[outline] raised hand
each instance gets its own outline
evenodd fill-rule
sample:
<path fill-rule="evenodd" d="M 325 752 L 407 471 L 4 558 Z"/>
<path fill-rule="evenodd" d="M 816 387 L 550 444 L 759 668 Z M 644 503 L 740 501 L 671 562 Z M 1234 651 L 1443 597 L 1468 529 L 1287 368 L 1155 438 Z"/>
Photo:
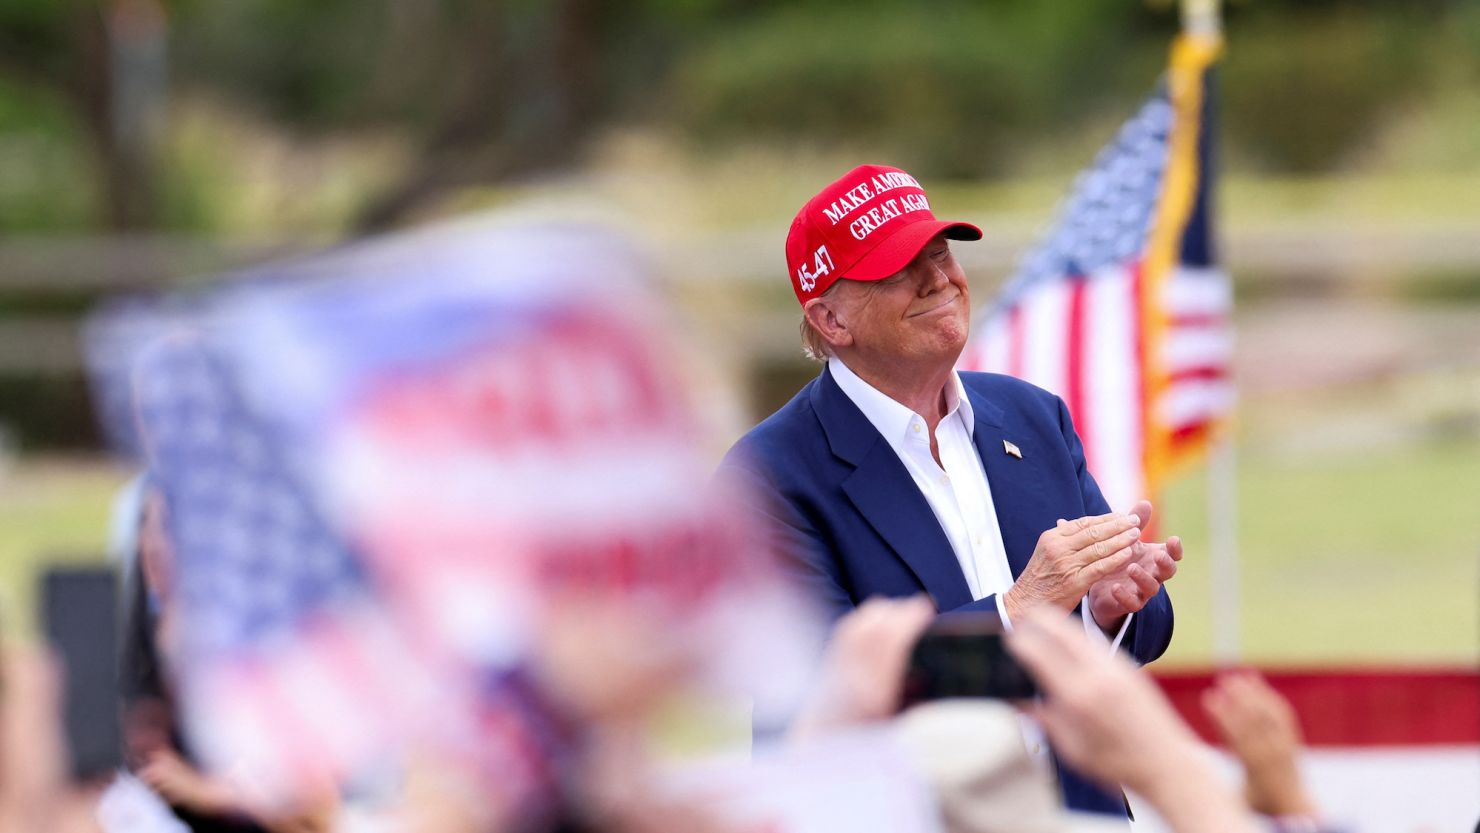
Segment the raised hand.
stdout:
<path fill-rule="evenodd" d="M 1317 809 L 1305 789 L 1299 768 L 1302 742 L 1298 721 L 1290 704 L 1257 673 L 1252 671 L 1224 673 L 1202 697 L 1203 706 L 1226 744 L 1245 768 L 1245 795 L 1252 808 L 1261 813 L 1273 816 L 1315 815 Z"/>
<path fill-rule="evenodd" d="M 1258 829 L 1238 796 L 1221 780 L 1211 758 L 1152 681 L 1125 658 L 1090 643 L 1080 627 L 1057 610 L 1039 609 L 1025 611 L 1006 638 L 1007 647 L 1035 678 L 1043 698 L 1025 707 L 1039 721 L 1062 759 L 1106 785 L 1122 784 L 1142 795 L 1178 833 L 1250 833 Z"/>
<path fill-rule="evenodd" d="M 1183 554 L 1182 541 L 1175 535 L 1162 544 L 1138 539 L 1132 546 L 1134 554 L 1124 566 L 1094 583 L 1089 590 L 1090 609 L 1095 620 L 1103 629 L 1112 630 L 1118 628 L 1124 616 L 1141 610 L 1166 582 L 1174 576 Z M 1137 503 L 1130 513 L 1138 518 L 1138 528 L 1144 532 L 1152 517 L 1153 509 L 1151 502 L 1143 500 Z"/>
<path fill-rule="evenodd" d="M 898 710 L 903 692 L 905 674 L 911 650 L 935 616 L 937 610 L 927 597 L 918 596 L 904 599 L 871 598 L 839 620 L 823 660 L 821 677 L 808 702 L 792 726 L 789 737 L 796 739 L 811 737 L 836 728 L 885 719 Z"/>
<path fill-rule="evenodd" d="M 1043 532 L 1027 565 L 1003 598 L 1009 619 L 1032 607 L 1046 604 L 1066 610 L 1072 609 L 1094 584 L 1124 569 L 1136 555 L 1135 543 L 1139 540 L 1143 523 L 1137 515 L 1126 513 L 1110 513 L 1104 515 L 1059 521 L 1056 527 Z"/>

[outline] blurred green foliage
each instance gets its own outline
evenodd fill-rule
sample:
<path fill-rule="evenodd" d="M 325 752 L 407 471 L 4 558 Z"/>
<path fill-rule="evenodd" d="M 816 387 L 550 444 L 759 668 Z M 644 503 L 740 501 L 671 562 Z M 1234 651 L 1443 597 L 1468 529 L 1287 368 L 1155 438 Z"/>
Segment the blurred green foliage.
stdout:
<path fill-rule="evenodd" d="M 1468 271 L 1450 271 L 1418 275 L 1402 285 L 1401 297 L 1405 300 L 1447 306 L 1466 304 L 1480 306 L 1480 274 Z"/>
<path fill-rule="evenodd" d="M 369 133 L 397 136 L 407 149 L 350 223 L 365 231 L 399 222 L 440 192 L 580 165 L 592 143 L 614 126 L 655 128 L 701 149 L 753 143 L 835 148 L 887 157 L 931 177 L 1006 178 L 1046 155 L 1070 171 L 1081 164 L 1079 134 L 1103 132 L 1152 86 L 1178 24 L 1171 0 L 1080 0 L 1070 3 L 994 0 L 638 0 L 619 4 L 588 0 L 235 0 L 0 0 L 0 231 L 80 230 L 111 225 L 187 231 L 229 230 L 218 169 L 241 165 L 242 147 L 228 140 L 202 153 L 180 154 L 171 140 L 180 108 L 202 101 L 243 114 L 284 141 Z M 1229 164 L 1266 173 L 1319 173 L 1360 167 L 1391 124 L 1427 101 L 1470 97 L 1480 79 L 1480 3 L 1450 0 L 1241 0 L 1226 9 L 1230 46 L 1223 80 Z M 152 91 L 168 105 L 153 147 L 133 148 L 111 134 L 116 102 L 128 100 L 108 34 L 130 31 L 118 15 L 152 9 L 163 22 L 168 81 Z M 1426 149 L 1464 145 L 1423 137 Z"/>
<path fill-rule="evenodd" d="M 1010 175 L 1017 148 L 1040 137 L 1075 129 L 1108 97 L 1143 94 L 1158 71 L 1174 21 L 1121 2 L 1094 0 L 1070 4 L 951 2 L 925 3 L 799 4 L 747 19 L 708 36 L 681 56 L 669 120 L 679 129 L 709 141 L 831 142 L 882 153 L 923 174 L 968 177 Z"/>
<path fill-rule="evenodd" d="M 0 427 L 5 432 L 4 443 L 24 452 L 46 449 L 102 448 L 102 438 L 92 407 L 92 400 L 86 380 L 79 374 L 61 374 L 33 372 L 0 374 L 0 402 L 4 403 L 4 420 Z M 6 448 L 1 453 L 7 453 L 12 449 Z"/>
<path fill-rule="evenodd" d="M 375 60 L 382 56 L 374 46 L 388 37 L 384 5 L 344 0 L 318 0 L 308 3 L 291 0 L 262 0 L 258 2 L 203 4 L 176 18 L 173 41 L 175 66 L 189 70 L 181 79 L 190 84 L 206 84 L 253 106 L 268 108 L 271 116 L 288 124 L 310 127 L 334 123 L 369 110 L 367 86 Z"/>
<path fill-rule="evenodd" d="M 0 75 L 0 183 L 0 230 L 16 232 L 41 232 L 87 227 L 93 220 L 93 207 L 97 198 L 95 181 L 85 175 L 93 164 L 74 117 L 55 96 Z"/>
<path fill-rule="evenodd" d="M 1351 154 L 1369 142 L 1382 118 L 1427 91 L 1437 72 L 1436 21 L 1404 10 L 1362 13 L 1331 5 L 1255 15 L 1240 26 L 1238 40 L 1230 44 L 1224 75 L 1224 121 L 1231 147 L 1258 169 L 1280 172 L 1323 172 L 1341 168 Z"/>

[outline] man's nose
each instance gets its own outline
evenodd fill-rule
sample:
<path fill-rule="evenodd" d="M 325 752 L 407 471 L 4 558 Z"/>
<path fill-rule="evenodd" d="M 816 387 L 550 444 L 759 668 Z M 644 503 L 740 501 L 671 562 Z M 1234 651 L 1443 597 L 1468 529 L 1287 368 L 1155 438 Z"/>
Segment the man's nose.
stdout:
<path fill-rule="evenodd" d="M 943 289 L 950 284 L 949 278 L 941 266 L 927 256 L 922 263 L 918 280 L 919 294 L 923 297 Z"/>

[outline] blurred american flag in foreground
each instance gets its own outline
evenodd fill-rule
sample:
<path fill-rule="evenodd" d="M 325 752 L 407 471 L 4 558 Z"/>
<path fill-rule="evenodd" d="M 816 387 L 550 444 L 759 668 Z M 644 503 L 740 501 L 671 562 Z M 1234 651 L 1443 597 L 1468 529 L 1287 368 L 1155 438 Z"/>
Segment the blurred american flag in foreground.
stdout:
<path fill-rule="evenodd" d="M 624 645 L 635 656 L 656 648 L 695 658 L 695 685 L 749 692 L 759 713 L 790 708 L 800 693 L 814 648 L 804 637 L 813 622 L 705 485 L 709 475 L 688 390 L 675 369 L 662 315 L 643 286 L 647 266 L 621 238 L 598 229 L 477 221 L 366 243 L 310 260 L 262 268 L 188 301 L 163 302 L 154 321 L 139 304 L 100 314 L 90 329 L 101 391 L 126 390 L 128 425 L 112 432 L 139 454 L 166 498 L 179 587 L 164 620 L 190 733 L 213 769 L 227 774 L 265 806 L 305 799 L 428 754 L 461 771 L 495 804 L 538 815 L 556 787 L 564 692 L 544 689 L 543 641 L 612 610 L 648 623 L 662 645 Z"/>
<path fill-rule="evenodd" d="M 1175 44 L 1168 78 L 1080 177 L 1047 237 L 1025 257 L 961 357 L 960 369 L 1001 372 L 1027 380 L 1064 397 L 1085 447 L 1087 463 L 1111 506 L 1124 510 L 1143 497 L 1153 497 L 1169 471 L 1199 455 L 1232 409 L 1232 288 L 1227 276 L 1216 264 L 1212 220 L 1212 65 L 1220 49 L 1218 42 L 1185 35 Z"/>
<path fill-rule="evenodd" d="M 207 756 L 225 746 L 233 748 L 232 763 L 262 777 L 289 777 L 319 784 L 343 772 L 347 759 L 384 749 L 390 738 L 376 726 L 378 714 L 405 712 L 398 700 L 405 687 L 393 671 L 396 655 L 406 653 L 374 613 L 375 591 L 354 555 L 326 524 L 264 425 L 245 409 L 224 363 L 201 334 L 177 330 L 149 347 L 137 366 L 138 431 L 150 460 L 151 476 L 165 496 L 178 579 L 164 619 L 169 651 L 185 674 L 181 682 L 192 729 Z M 267 782 L 260 788 L 275 793 L 287 787 Z"/>

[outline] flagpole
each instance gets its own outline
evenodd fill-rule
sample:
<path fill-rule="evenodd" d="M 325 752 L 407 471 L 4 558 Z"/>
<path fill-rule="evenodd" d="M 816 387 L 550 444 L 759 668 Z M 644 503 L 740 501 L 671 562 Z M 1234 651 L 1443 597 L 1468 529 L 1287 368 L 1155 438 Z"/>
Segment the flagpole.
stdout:
<path fill-rule="evenodd" d="M 1188 34 L 1199 36 L 1219 36 L 1222 30 L 1220 8 L 1220 0 L 1181 0 L 1181 14 L 1183 31 Z"/>
<path fill-rule="evenodd" d="M 1213 657 L 1218 666 L 1234 665 L 1240 660 L 1241 602 L 1237 531 L 1237 462 L 1232 425 L 1224 424 L 1210 452 L 1207 469 L 1207 508 L 1212 610 Z M 1204 38 L 1219 38 L 1222 30 L 1220 0 L 1180 0 L 1183 31 L 1189 36 Z"/>
<path fill-rule="evenodd" d="M 1207 476 L 1208 508 L 1207 512 L 1210 549 L 1213 649 L 1214 662 L 1220 666 L 1232 666 L 1240 661 L 1241 599 L 1237 533 L 1236 476 L 1236 455 L 1231 428 L 1226 428 L 1223 436 L 1217 440 L 1209 458 Z"/>

